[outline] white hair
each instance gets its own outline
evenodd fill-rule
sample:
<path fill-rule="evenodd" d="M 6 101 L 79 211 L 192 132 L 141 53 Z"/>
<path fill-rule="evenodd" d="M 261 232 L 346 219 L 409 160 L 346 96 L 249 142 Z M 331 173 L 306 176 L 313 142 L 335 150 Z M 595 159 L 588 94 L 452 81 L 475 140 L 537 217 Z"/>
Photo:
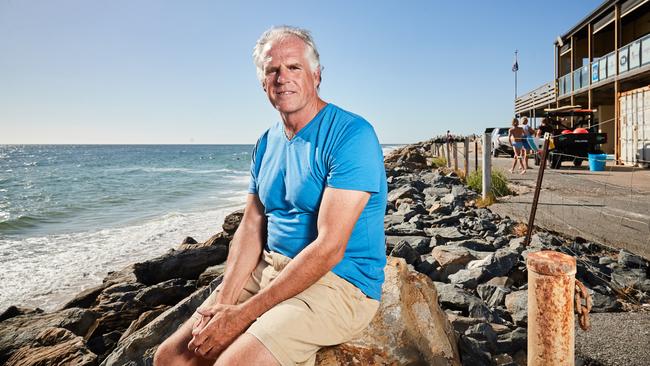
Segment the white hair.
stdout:
<path fill-rule="evenodd" d="M 304 43 L 306 47 L 305 56 L 309 63 L 310 69 L 312 72 L 321 70 L 319 55 L 314 41 L 309 31 L 305 29 L 285 25 L 281 26 L 275 26 L 264 32 L 257 42 L 253 50 L 253 59 L 256 69 L 258 78 L 262 83 L 265 77 L 264 68 L 264 62 L 266 55 L 272 46 L 274 42 L 280 41 L 289 37 L 294 36 L 300 38 Z"/>

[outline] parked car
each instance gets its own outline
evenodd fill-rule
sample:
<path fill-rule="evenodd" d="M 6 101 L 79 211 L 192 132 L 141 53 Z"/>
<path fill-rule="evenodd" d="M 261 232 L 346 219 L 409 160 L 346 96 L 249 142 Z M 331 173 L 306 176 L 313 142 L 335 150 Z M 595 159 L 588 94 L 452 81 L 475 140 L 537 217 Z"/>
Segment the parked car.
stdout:
<path fill-rule="evenodd" d="M 511 144 L 509 140 L 508 135 L 509 127 L 503 127 L 501 128 L 495 128 L 492 132 L 492 143 L 491 141 L 492 149 L 492 155 L 495 157 L 499 156 L 499 154 L 506 154 L 510 156 L 514 156 L 514 152 Z"/>

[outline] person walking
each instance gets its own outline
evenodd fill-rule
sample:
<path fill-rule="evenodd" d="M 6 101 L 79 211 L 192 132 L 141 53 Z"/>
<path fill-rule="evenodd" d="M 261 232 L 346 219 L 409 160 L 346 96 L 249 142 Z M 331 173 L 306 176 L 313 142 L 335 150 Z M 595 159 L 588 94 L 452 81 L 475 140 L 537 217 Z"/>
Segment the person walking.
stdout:
<path fill-rule="evenodd" d="M 523 143 L 524 137 L 524 130 L 519 126 L 519 122 L 517 118 L 513 118 L 512 125 L 508 132 L 508 137 L 513 149 L 514 154 L 513 159 L 513 165 L 509 172 L 513 173 L 517 164 L 517 161 L 519 161 L 521 169 L 520 174 L 525 174 L 526 170 L 526 166 L 522 160 L 526 155 L 525 148 Z"/>
<path fill-rule="evenodd" d="M 522 126 L 521 127 L 523 131 L 524 135 L 523 143 L 524 147 L 524 152 L 523 159 L 525 168 L 529 170 L 528 159 L 528 153 L 532 154 L 537 152 L 536 145 L 533 138 L 535 135 L 535 130 L 528 125 L 528 121 L 527 117 L 523 117 L 521 122 Z"/>

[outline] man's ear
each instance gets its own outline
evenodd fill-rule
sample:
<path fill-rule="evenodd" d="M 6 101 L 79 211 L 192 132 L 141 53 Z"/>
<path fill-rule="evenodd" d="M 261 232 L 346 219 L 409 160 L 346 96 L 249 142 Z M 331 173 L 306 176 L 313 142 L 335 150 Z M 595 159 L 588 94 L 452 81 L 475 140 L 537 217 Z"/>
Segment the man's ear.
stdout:
<path fill-rule="evenodd" d="M 264 92 L 267 92 L 266 84 L 266 80 L 265 80 L 261 83 L 262 85 L 262 89 L 263 87 Z"/>
<path fill-rule="evenodd" d="M 316 83 L 316 88 L 318 89 L 320 86 L 322 80 L 321 77 L 321 72 L 320 68 L 314 72 L 314 76 Z"/>

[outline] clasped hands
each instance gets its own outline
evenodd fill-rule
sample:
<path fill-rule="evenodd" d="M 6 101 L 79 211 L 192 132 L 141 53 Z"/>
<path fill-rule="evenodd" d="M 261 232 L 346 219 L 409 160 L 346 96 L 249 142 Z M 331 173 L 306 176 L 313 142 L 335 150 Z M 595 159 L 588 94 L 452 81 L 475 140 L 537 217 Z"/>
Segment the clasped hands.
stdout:
<path fill-rule="evenodd" d="M 188 345 L 188 349 L 195 354 L 207 359 L 216 359 L 222 351 L 226 349 L 236 338 L 242 334 L 253 321 L 246 318 L 240 305 L 230 305 L 218 304 L 210 307 L 198 308 L 197 311 L 202 317 L 193 325 L 192 334 L 192 338 Z"/>

